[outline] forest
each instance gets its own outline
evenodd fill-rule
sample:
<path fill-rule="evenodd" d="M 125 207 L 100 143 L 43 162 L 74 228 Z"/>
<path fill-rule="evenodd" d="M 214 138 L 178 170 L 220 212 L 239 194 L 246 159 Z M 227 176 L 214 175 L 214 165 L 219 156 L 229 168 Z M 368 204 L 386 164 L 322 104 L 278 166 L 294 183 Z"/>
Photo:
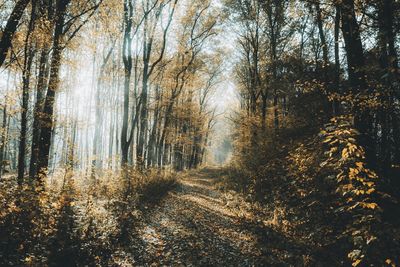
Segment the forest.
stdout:
<path fill-rule="evenodd" d="M 391 266 L 400 266 L 400 0 L 0 0 L 0 266 Z"/>

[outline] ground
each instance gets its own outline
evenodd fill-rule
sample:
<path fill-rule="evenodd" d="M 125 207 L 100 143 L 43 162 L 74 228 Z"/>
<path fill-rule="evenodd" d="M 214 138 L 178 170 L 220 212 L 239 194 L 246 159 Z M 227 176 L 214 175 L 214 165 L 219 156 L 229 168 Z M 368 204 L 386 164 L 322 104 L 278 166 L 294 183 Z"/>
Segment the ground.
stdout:
<path fill-rule="evenodd" d="M 281 266 L 298 266 L 299 261 L 303 262 L 304 258 L 292 253 L 297 249 L 282 236 L 277 235 L 273 230 L 262 227 L 246 218 L 251 218 L 251 209 L 235 200 L 231 195 L 217 190 L 214 185 L 218 174 L 218 169 L 202 169 L 204 170 L 186 173 L 179 181 L 178 186 L 165 197 L 161 203 L 148 209 L 144 214 L 145 218 L 138 230 L 134 247 L 132 252 L 134 260 L 130 264 L 126 262 L 121 265 L 148 266 Z M 271 243 L 267 244 L 267 239 L 271 239 Z"/>
<path fill-rule="evenodd" d="M 145 223 L 139 233 L 144 245 L 144 255 L 140 260 L 142 264 L 156 265 L 215 266 L 252 266 L 262 261 L 262 252 L 259 247 L 255 234 L 243 227 L 238 216 L 229 205 L 229 203 L 222 193 L 216 190 L 213 185 L 215 177 L 211 177 L 209 169 L 185 175 L 179 181 L 177 188 L 169 194 L 162 202 L 146 215 Z"/>

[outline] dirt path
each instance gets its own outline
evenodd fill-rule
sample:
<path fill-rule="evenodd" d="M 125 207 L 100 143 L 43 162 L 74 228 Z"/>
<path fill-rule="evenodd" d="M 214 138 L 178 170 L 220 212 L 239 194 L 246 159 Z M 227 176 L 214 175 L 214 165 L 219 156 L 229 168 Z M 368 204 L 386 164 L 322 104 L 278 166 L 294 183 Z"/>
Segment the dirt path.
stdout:
<path fill-rule="evenodd" d="M 256 235 L 243 224 L 238 216 L 238 212 L 220 192 L 214 189 L 213 171 L 209 169 L 188 174 L 181 179 L 178 188 L 170 193 L 163 202 L 151 211 L 146 217 L 145 224 L 139 232 L 144 250 L 139 260 L 135 264 L 150 266 L 265 266 L 266 262 Z"/>

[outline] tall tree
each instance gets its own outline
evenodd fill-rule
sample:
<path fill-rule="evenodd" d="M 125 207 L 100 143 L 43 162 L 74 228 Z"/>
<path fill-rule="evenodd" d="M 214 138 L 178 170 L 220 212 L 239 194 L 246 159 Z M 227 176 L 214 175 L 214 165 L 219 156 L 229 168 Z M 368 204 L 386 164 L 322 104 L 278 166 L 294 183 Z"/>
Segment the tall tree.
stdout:
<path fill-rule="evenodd" d="M 31 1 L 29 0 L 20 0 L 18 1 L 17 1 L 12 12 L 2 33 L 2 35 L 0 41 L 0 67 L 2 66 L 5 60 L 9 50 L 12 44 L 12 39 L 17 29 L 20 20 L 23 14 L 25 9 L 29 3 Z"/>
<path fill-rule="evenodd" d="M 47 90 L 49 74 L 50 70 L 49 59 L 51 45 L 49 41 L 53 33 L 54 27 L 54 23 L 50 23 L 50 27 L 46 27 L 46 24 L 42 22 L 38 26 L 40 30 L 45 38 L 40 47 L 40 55 L 37 78 L 36 93 L 36 99 L 33 114 L 32 134 L 31 149 L 31 154 L 29 170 L 29 174 L 30 180 L 33 180 L 35 175 L 37 174 L 37 166 L 39 154 L 40 132 L 40 124 L 44 103 L 44 97 Z M 41 0 L 39 7 L 39 12 L 44 21 L 53 22 L 54 11 L 51 5 L 51 0 Z"/>
<path fill-rule="evenodd" d="M 32 7 L 30 20 L 25 39 L 24 60 L 23 70 L 22 77 L 23 82 L 22 95 L 22 105 L 21 120 L 20 141 L 19 145 L 18 168 L 18 182 L 21 186 L 24 179 L 25 169 L 27 134 L 27 127 L 29 104 L 30 84 L 31 76 L 31 72 L 33 61 L 36 51 L 34 41 L 32 36 L 35 29 L 37 17 L 37 11 L 38 13 L 36 2 L 32 2 Z"/>
<path fill-rule="evenodd" d="M 130 104 L 129 106 L 130 94 L 129 95 L 132 71 L 132 38 L 133 17 L 134 7 L 131 0 L 124 0 L 124 36 L 122 54 L 123 52 L 124 74 L 124 94 L 123 115 L 121 135 L 121 147 L 122 153 L 121 162 L 122 168 L 127 168 L 129 149 L 131 141 L 132 143 L 134 124 L 132 124 L 132 128 L 128 135 L 129 112 Z"/>

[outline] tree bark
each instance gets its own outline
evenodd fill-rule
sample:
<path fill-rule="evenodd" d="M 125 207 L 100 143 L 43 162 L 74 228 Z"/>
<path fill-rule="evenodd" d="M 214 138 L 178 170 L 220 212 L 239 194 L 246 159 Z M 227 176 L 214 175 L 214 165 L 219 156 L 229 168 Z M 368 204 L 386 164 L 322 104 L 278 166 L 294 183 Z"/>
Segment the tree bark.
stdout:
<path fill-rule="evenodd" d="M 132 131 L 128 138 L 128 134 L 129 110 L 130 85 L 132 69 L 132 39 L 133 13 L 133 6 L 131 1 L 125 0 L 124 3 L 124 24 L 125 30 L 124 30 L 123 53 L 123 60 L 125 72 L 124 73 L 124 95 L 123 112 L 123 116 L 121 136 L 121 167 L 126 170 L 128 163 L 129 148 L 132 140 Z M 134 127 L 134 124 L 131 126 Z"/>
<path fill-rule="evenodd" d="M 43 110 L 44 102 L 44 96 L 46 92 L 48 81 L 49 70 L 50 70 L 48 62 L 49 54 L 49 46 L 45 44 L 42 50 L 40 58 L 40 62 L 38 78 L 36 96 L 36 100 L 34 110 L 34 119 L 32 129 L 32 138 L 31 155 L 29 171 L 29 176 L 32 181 L 37 172 L 37 167 L 39 155 L 40 131 L 41 126 L 40 123 Z"/>
<path fill-rule="evenodd" d="M 325 69 L 327 68 L 329 63 L 328 56 L 328 47 L 326 41 L 325 35 L 323 27 L 322 10 L 321 11 L 319 0 L 315 3 L 317 18 L 316 16 L 321 44 L 322 49 L 323 53 L 323 64 L 324 64 L 323 68 Z M 325 77 L 326 75 L 326 71 L 324 71 Z M 327 77 L 324 78 L 327 79 Z"/>
<path fill-rule="evenodd" d="M 336 92 L 339 93 L 341 92 L 340 85 L 340 63 L 339 40 L 340 24 L 341 16 L 340 11 L 340 7 L 337 5 L 335 5 L 335 9 L 336 13 L 335 15 L 334 34 L 334 46 L 335 68 L 335 77 L 334 84 Z M 337 116 L 340 112 L 340 107 L 338 99 L 334 99 L 333 102 L 333 114 Z"/>
<path fill-rule="evenodd" d="M 50 66 L 50 73 L 49 84 L 45 100 L 42 119 L 40 125 L 41 126 L 40 133 L 39 158 L 37 170 L 39 172 L 35 176 L 39 186 L 43 186 L 43 180 L 47 175 L 50 148 L 52 136 L 52 132 L 54 127 L 54 109 L 56 93 L 59 87 L 59 77 L 62 58 L 63 45 L 62 40 L 64 36 L 64 23 L 67 7 L 71 0 L 58 0 L 56 4 L 56 22 L 54 32 L 53 49 L 53 53 Z"/>
<path fill-rule="evenodd" d="M 365 77 L 364 72 L 364 57 L 362 44 L 360 34 L 359 26 L 356 19 L 355 9 L 353 0 L 343 0 L 340 4 L 342 27 L 342 32 L 345 43 L 345 47 L 347 58 L 349 78 L 351 89 L 354 93 L 359 93 L 361 90 L 366 89 Z"/>
<path fill-rule="evenodd" d="M 3 169 L 5 157 L 5 150 L 7 142 L 8 129 L 7 124 L 7 115 L 8 117 L 7 110 L 7 99 L 5 99 L 5 101 L 2 112 L 2 126 L 1 131 L 0 150 L 0 181 L 3 173 Z"/>
<path fill-rule="evenodd" d="M 17 179 L 19 185 L 22 185 L 24 180 L 25 168 L 26 142 L 27 144 L 27 125 L 29 105 L 29 97 L 31 70 L 33 61 L 35 54 L 35 48 L 32 46 L 34 45 L 32 41 L 31 36 L 35 28 L 36 20 L 36 4 L 32 2 L 32 7 L 31 16 L 25 41 L 24 61 L 24 65 L 22 79 L 23 79 L 22 98 L 21 126 L 20 133 L 19 153 L 18 158 L 18 175 Z"/>
<path fill-rule="evenodd" d="M 29 0 L 19 0 L 16 4 L 9 18 L 2 34 L 2 36 L 0 42 L 0 67 L 2 66 L 7 56 L 9 50 L 12 44 L 12 39 L 17 29 L 17 27 L 25 9 L 29 3 L 31 1 Z"/>
<path fill-rule="evenodd" d="M 350 90 L 349 91 L 355 96 L 362 94 L 370 93 L 371 90 L 367 86 L 365 78 L 365 71 L 364 67 L 365 61 L 359 26 L 356 19 L 354 0 L 344 0 L 339 4 L 340 6 L 342 27 L 342 33 L 345 43 L 345 47 L 347 59 Z M 365 150 L 367 156 L 367 160 L 371 166 L 376 165 L 376 152 L 374 148 L 375 144 L 374 140 L 370 137 L 373 135 L 369 132 L 372 127 L 372 116 L 368 107 L 364 107 L 360 106 L 359 99 L 356 99 L 356 103 L 353 108 L 354 116 L 354 126 L 360 133 L 358 137 L 358 142 Z"/>

